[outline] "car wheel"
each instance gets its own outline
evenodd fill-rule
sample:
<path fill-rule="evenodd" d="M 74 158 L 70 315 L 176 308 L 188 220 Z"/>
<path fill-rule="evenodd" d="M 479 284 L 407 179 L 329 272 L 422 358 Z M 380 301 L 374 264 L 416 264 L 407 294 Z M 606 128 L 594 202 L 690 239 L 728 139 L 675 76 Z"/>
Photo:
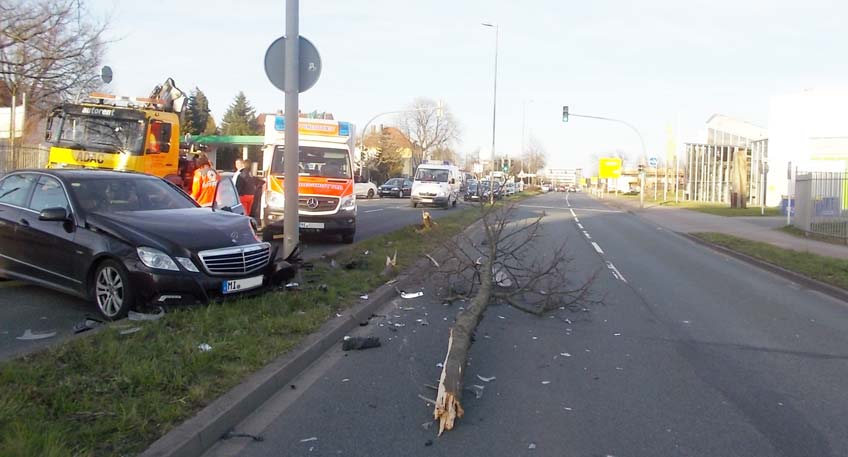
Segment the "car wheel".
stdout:
<path fill-rule="evenodd" d="M 373 199 L 375 194 L 373 190 L 374 189 L 369 189 L 367 194 L 367 198 L 369 199 Z"/>
<path fill-rule="evenodd" d="M 411 205 L 413 208 L 417 208 L 417 205 L 419 205 L 415 202 L 413 201 L 412 200 Z"/>
<path fill-rule="evenodd" d="M 398 198 L 403 198 L 404 195 L 402 190 L 399 190 L 398 193 Z"/>
<path fill-rule="evenodd" d="M 108 259 L 99 264 L 94 273 L 92 287 L 94 300 L 101 314 L 109 320 L 116 320 L 125 316 L 133 305 L 134 296 L 130 286 L 127 271 L 122 264 L 114 260 Z"/>
<path fill-rule="evenodd" d="M 354 238 L 355 234 L 353 233 L 346 233 L 341 236 L 341 238 L 343 243 L 346 244 L 351 244 L 354 242 Z"/>
<path fill-rule="evenodd" d="M 458 198 L 454 198 L 452 205 L 454 207 L 456 207 L 458 202 Z"/>

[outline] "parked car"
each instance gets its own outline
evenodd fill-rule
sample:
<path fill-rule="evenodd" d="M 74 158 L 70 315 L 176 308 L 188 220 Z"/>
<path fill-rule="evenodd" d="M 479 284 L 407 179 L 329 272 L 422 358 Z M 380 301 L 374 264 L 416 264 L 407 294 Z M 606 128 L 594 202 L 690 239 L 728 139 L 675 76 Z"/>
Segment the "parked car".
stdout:
<path fill-rule="evenodd" d="M 200 207 L 179 188 L 163 179 L 143 174 L 110 171 L 66 170 L 23 170 L 9 173 L 0 180 L 0 276 L 21 280 L 92 300 L 106 319 L 119 319 L 135 306 L 196 303 L 261 290 L 293 275 L 293 268 L 284 260 L 276 247 L 259 240 L 252 219 L 220 209 Z"/>
<path fill-rule="evenodd" d="M 545 183 L 546 184 L 542 184 L 540 188 L 541 190 L 541 192 L 546 193 L 551 191 L 551 187 L 549 184 Z"/>
<path fill-rule="evenodd" d="M 482 192 L 482 186 L 476 181 L 470 181 L 467 185 L 466 189 L 463 195 L 463 201 L 480 201 Z"/>
<path fill-rule="evenodd" d="M 382 185 L 379 188 L 378 192 L 381 197 L 386 196 L 391 196 L 401 198 L 411 195 L 412 185 L 412 181 L 407 178 L 391 178 Z"/>
<path fill-rule="evenodd" d="M 371 199 L 379 195 L 378 187 L 373 183 L 369 181 L 363 181 L 361 182 L 355 182 L 354 187 L 354 191 L 357 197 L 365 197 Z"/>
<path fill-rule="evenodd" d="M 505 196 L 511 196 L 515 194 L 516 193 L 516 189 L 515 182 L 513 181 L 509 181 L 503 184 L 503 192 Z"/>
<path fill-rule="evenodd" d="M 489 181 L 480 181 L 479 186 L 479 192 L 481 196 L 484 200 L 488 200 L 490 192 L 490 185 Z M 503 198 L 503 184 L 495 180 L 494 187 L 494 199 L 498 200 Z"/>

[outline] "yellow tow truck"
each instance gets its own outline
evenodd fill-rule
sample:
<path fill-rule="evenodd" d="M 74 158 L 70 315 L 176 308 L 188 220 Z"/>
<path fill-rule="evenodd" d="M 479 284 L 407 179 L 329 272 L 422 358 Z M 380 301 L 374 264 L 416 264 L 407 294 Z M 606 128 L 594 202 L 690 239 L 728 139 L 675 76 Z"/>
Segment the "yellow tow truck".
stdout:
<path fill-rule="evenodd" d="M 85 100 L 75 103 L 66 103 L 54 108 L 47 120 L 46 140 L 50 145 L 47 168 L 93 168 L 137 171 L 165 178 L 183 187 L 190 187 L 192 174 L 194 170 L 194 158 L 180 149 L 180 116 L 186 100 L 185 95 L 175 87 L 173 80 L 169 78 L 164 84 L 156 87 L 149 98 L 132 98 L 94 92 Z"/>

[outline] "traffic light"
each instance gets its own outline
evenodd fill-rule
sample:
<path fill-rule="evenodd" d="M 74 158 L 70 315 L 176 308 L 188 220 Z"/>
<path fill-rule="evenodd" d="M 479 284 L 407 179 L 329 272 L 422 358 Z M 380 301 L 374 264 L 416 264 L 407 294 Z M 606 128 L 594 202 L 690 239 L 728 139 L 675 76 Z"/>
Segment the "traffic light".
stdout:
<path fill-rule="evenodd" d="M 563 106 L 562 119 L 563 122 L 567 122 L 568 121 L 569 111 L 569 107 L 567 106 Z"/>
<path fill-rule="evenodd" d="M 640 174 L 644 172 L 645 170 L 645 165 L 641 164 L 639 164 L 638 167 L 638 171 Z"/>
<path fill-rule="evenodd" d="M 508 172 L 509 166 L 506 164 L 504 164 L 502 170 L 504 173 Z"/>

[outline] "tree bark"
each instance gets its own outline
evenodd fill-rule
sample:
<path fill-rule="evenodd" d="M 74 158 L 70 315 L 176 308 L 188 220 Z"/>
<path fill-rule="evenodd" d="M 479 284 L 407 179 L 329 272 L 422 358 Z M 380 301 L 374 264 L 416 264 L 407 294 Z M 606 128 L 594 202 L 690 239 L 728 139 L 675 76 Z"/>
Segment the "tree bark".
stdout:
<path fill-rule="evenodd" d="M 451 328 L 448 344 L 448 348 L 440 379 L 434 412 L 434 418 L 439 421 L 439 436 L 446 430 L 451 430 L 454 426 L 455 420 L 463 415 L 464 411 L 461 405 L 461 398 L 463 390 L 463 379 L 469 351 L 471 344 L 471 337 L 481 319 L 489 303 L 492 291 L 492 259 L 495 257 L 491 254 L 482 266 L 480 288 L 468 307 L 458 315 L 456 322 Z"/>

